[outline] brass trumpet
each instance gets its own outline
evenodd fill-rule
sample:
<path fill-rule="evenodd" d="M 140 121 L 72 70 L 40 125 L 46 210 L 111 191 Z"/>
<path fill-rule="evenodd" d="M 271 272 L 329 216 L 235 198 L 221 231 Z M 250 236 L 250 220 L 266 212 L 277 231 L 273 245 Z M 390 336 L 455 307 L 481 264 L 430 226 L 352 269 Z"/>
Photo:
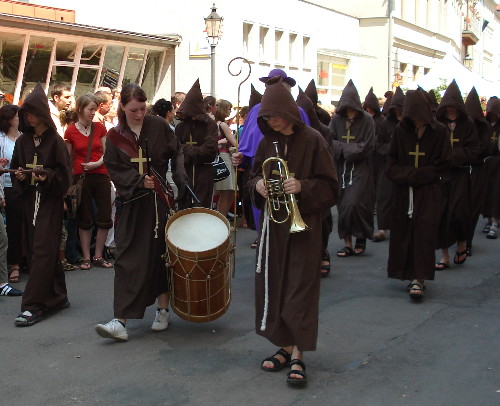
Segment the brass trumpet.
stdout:
<path fill-rule="evenodd" d="M 278 142 L 273 142 L 276 152 L 276 157 L 271 157 L 265 160 L 262 165 L 263 181 L 268 193 L 267 206 L 271 220 L 276 223 L 280 224 L 285 222 L 291 218 L 290 233 L 301 232 L 309 229 L 302 218 L 297 205 L 296 199 L 294 194 L 285 194 L 284 189 L 284 180 L 290 178 L 287 162 L 279 157 Z M 273 163 L 277 163 L 279 174 L 279 179 L 266 179 L 266 167 Z M 275 215 L 280 209 L 283 204 L 287 214 L 283 220 L 276 219 Z"/>

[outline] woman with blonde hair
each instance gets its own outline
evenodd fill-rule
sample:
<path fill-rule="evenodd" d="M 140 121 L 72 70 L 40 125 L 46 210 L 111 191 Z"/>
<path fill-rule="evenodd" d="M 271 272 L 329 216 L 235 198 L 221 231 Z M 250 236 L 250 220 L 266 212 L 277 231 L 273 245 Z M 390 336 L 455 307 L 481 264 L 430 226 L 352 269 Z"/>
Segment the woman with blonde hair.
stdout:
<path fill-rule="evenodd" d="M 219 154 L 223 159 L 230 171 L 230 176 L 223 180 L 215 183 L 214 189 L 219 195 L 217 203 L 217 210 L 226 217 L 232 204 L 234 195 L 234 184 L 235 170 L 230 157 L 230 147 L 237 147 L 237 141 L 229 127 L 225 122 L 226 118 L 230 115 L 232 109 L 232 105 L 229 101 L 221 99 L 217 101 L 215 115 L 215 120 L 217 124 L 219 133 L 218 136 L 218 148 Z"/>

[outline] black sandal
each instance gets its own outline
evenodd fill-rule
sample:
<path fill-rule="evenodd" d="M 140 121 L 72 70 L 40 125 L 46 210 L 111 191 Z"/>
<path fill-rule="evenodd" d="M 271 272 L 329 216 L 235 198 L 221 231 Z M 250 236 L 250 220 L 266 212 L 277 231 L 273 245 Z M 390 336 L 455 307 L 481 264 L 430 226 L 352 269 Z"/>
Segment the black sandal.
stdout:
<path fill-rule="evenodd" d="M 423 298 L 424 288 L 425 290 L 425 284 L 417 280 L 413 280 L 408 286 L 409 296 L 413 299 L 417 300 Z"/>
<path fill-rule="evenodd" d="M 330 258 L 329 254 L 326 255 L 322 257 L 322 262 L 328 262 L 328 264 L 326 265 L 321 264 L 321 276 L 324 277 L 328 276 L 330 272 L 331 268 L 330 262 Z"/>
<path fill-rule="evenodd" d="M 347 257 L 355 255 L 354 254 L 354 250 L 350 247 L 346 246 L 338 251 L 337 252 L 337 256 L 342 257 Z"/>
<path fill-rule="evenodd" d="M 296 370 L 292 369 L 288 372 L 287 377 L 287 383 L 292 385 L 296 385 L 298 386 L 307 384 L 306 367 L 303 361 L 298 359 L 293 359 L 290 363 L 290 367 L 293 367 L 295 365 L 301 366 L 302 370 Z M 301 376 L 303 378 L 292 378 L 291 376 L 292 374 Z"/>
<path fill-rule="evenodd" d="M 354 255 L 361 255 L 365 252 L 366 248 L 366 238 L 357 238 L 356 241 L 354 249 Z M 360 252 L 356 252 L 356 250 L 361 250 Z"/>
<path fill-rule="evenodd" d="M 465 263 L 465 262 L 467 258 L 467 250 L 463 250 L 465 251 L 457 251 L 454 257 L 454 263 L 459 265 Z M 463 260 L 460 260 L 460 257 L 464 256 Z"/>
<path fill-rule="evenodd" d="M 267 372 L 276 372 L 282 370 L 282 369 L 290 364 L 291 356 L 287 351 L 282 348 L 280 348 L 274 355 L 263 360 L 261 364 L 261 369 Z M 268 368 L 263 365 L 266 361 L 272 362 L 273 366 L 274 367 Z M 281 362 L 277 357 L 276 359 L 276 355 L 281 355 L 284 359 L 285 357 L 285 362 Z"/>

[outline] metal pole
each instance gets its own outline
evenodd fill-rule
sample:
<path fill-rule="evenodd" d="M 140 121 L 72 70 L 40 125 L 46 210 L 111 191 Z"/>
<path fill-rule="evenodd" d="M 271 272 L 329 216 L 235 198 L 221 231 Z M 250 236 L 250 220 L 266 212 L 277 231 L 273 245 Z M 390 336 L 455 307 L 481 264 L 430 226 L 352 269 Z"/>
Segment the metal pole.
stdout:
<path fill-rule="evenodd" d="M 216 45 L 215 44 L 211 44 L 211 96 L 216 97 L 215 94 L 215 49 Z"/>

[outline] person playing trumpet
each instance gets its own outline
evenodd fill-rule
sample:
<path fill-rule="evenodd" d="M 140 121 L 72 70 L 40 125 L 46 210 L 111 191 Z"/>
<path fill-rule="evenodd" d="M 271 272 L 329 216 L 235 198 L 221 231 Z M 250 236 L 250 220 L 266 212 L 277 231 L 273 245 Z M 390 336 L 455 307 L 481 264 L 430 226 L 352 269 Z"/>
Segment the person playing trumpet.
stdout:
<path fill-rule="evenodd" d="M 327 143 L 320 133 L 302 123 L 297 104 L 278 75 L 268 81 L 258 116 L 258 124 L 264 136 L 256 152 L 253 170 L 248 185 L 253 202 L 261 211 L 259 244 L 257 250 L 256 294 L 256 332 L 280 348 L 276 353 L 262 362 L 261 367 L 264 371 L 276 372 L 290 365 L 287 382 L 293 385 L 304 385 L 306 381 L 305 365 L 303 361 L 303 352 L 316 350 L 317 338 L 320 283 L 320 275 L 317 271 L 320 265 L 322 212 L 336 204 L 338 197 L 338 181 L 331 153 Z M 269 212 L 275 204 L 267 204 L 269 180 L 282 178 L 283 194 L 277 201 L 287 201 L 292 214 L 287 221 L 283 221 L 287 216 L 287 207 L 281 207 L 273 213 Z M 301 232 L 291 232 L 296 214 L 305 224 Z M 277 155 L 276 148 L 282 161 L 264 161 Z M 287 170 L 278 170 L 285 165 Z M 284 195 L 294 195 L 293 199 Z M 287 171 L 288 178 L 283 179 Z"/>

